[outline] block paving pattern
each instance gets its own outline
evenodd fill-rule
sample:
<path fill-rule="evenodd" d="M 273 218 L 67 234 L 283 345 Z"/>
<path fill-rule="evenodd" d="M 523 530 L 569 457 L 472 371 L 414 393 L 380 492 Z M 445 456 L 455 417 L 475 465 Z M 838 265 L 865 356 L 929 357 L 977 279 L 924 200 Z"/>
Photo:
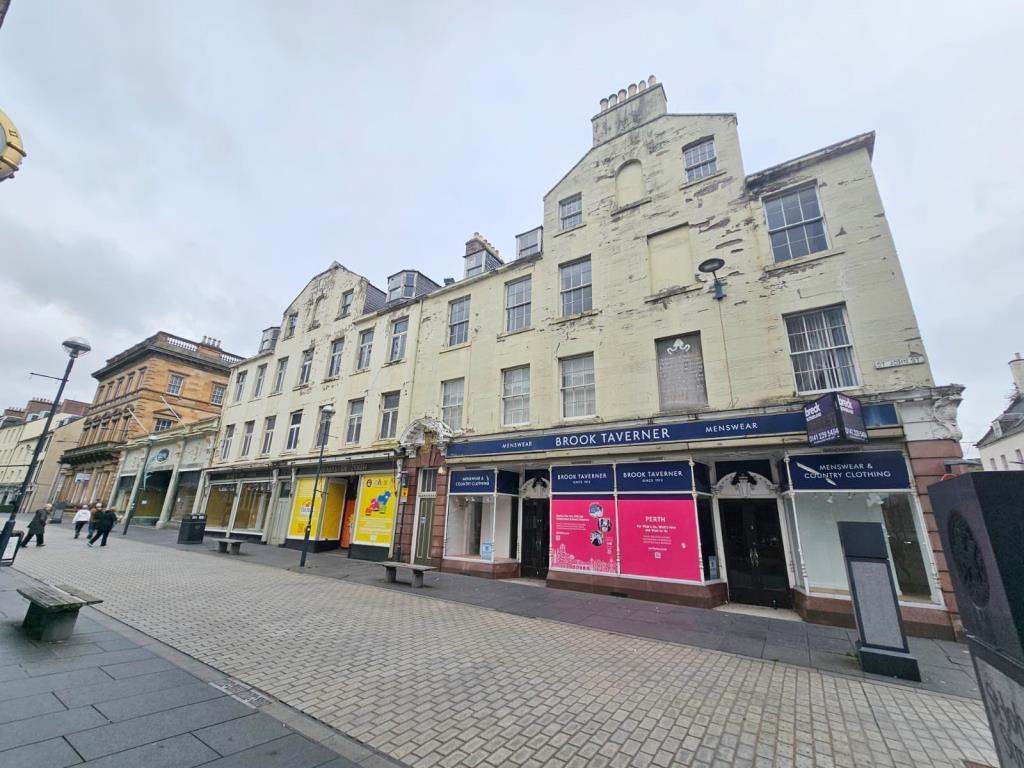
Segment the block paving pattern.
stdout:
<path fill-rule="evenodd" d="M 46 549 L 19 554 L 17 569 L 51 583 L 72 583 L 103 598 L 102 611 L 416 768 L 460 766 L 587 767 L 666 766 L 962 766 L 965 759 L 997 765 L 982 705 L 976 701 L 756 659 L 504 613 L 367 586 L 144 544 L 117 536 L 106 549 L 89 549 L 59 530 L 48 530 Z"/>

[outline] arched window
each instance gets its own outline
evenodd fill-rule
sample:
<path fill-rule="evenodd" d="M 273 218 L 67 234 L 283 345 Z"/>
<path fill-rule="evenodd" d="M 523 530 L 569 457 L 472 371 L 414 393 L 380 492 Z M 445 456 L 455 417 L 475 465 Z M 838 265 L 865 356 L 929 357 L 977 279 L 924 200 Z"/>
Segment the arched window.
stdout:
<path fill-rule="evenodd" d="M 621 166 L 616 175 L 616 195 L 617 207 L 621 208 L 644 198 L 646 194 L 641 163 L 635 159 Z"/>

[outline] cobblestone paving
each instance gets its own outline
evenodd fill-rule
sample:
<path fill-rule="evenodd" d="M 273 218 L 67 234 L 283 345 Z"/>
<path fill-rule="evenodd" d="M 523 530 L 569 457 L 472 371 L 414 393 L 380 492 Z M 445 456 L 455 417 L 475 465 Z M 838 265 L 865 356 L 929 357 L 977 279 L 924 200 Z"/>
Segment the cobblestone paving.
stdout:
<path fill-rule="evenodd" d="M 52 525 L 44 549 L 19 553 L 17 568 L 50 583 L 72 583 L 105 599 L 103 611 L 417 768 L 436 766 L 660 766 L 962 766 L 964 758 L 996 765 L 982 706 L 978 702 L 711 651 L 616 634 L 232 561 L 143 544 L 117 536 L 106 549 L 89 549 Z"/>

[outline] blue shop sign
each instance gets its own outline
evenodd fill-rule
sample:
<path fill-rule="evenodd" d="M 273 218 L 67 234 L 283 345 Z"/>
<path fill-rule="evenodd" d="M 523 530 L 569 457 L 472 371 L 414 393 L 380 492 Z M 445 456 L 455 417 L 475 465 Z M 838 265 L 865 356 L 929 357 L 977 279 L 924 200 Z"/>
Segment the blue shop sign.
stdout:
<path fill-rule="evenodd" d="M 520 483 L 518 473 L 504 470 L 498 470 L 497 477 L 497 493 L 509 495 L 518 495 Z"/>
<path fill-rule="evenodd" d="M 614 475 L 612 465 L 581 465 L 575 466 L 552 467 L 551 473 L 552 493 L 571 493 L 575 494 L 594 493 L 609 493 L 614 491 Z"/>
<path fill-rule="evenodd" d="M 793 490 L 839 491 L 850 490 L 906 490 L 912 486 L 904 455 L 897 451 L 862 452 L 792 455 L 788 458 Z"/>
<path fill-rule="evenodd" d="M 853 442 L 866 443 L 868 439 L 864 421 L 862 404 L 858 399 L 834 392 L 827 394 L 804 406 L 804 413 L 809 446 L 813 447 L 842 442 Z"/>
<path fill-rule="evenodd" d="M 801 433 L 807 430 L 803 410 L 796 412 L 714 420 L 696 420 L 639 427 L 615 428 L 566 433 L 554 433 L 506 438 L 451 442 L 447 452 L 448 456 L 462 456 L 537 452 L 561 450 L 588 450 L 611 447 L 679 442 L 687 442 Z M 863 406 L 864 423 L 867 428 L 900 425 L 893 404 Z"/>
<path fill-rule="evenodd" d="M 455 470 L 450 472 L 448 493 L 452 495 L 464 494 L 490 494 L 495 492 L 495 469 L 487 470 Z"/>
<path fill-rule="evenodd" d="M 693 476 L 689 462 L 683 461 L 626 463 L 616 465 L 616 477 L 618 492 L 682 492 L 691 491 L 693 487 Z"/>

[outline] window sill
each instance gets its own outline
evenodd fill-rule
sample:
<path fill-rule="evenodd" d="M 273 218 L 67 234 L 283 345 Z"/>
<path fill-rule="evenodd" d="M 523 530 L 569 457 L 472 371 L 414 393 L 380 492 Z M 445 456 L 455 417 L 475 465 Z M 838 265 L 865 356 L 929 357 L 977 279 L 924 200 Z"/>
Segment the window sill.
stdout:
<path fill-rule="evenodd" d="M 497 334 L 496 338 L 499 340 L 503 339 L 507 337 L 529 332 L 534 330 L 534 326 L 530 326 L 522 328 L 511 331 L 507 331 Z"/>
<path fill-rule="evenodd" d="M 846 387 L 822 389 L 823 390 L 799 391 L 794 391 L 794 397 L 801 398 L 811 396 L 822 395 L 834 392 L 857 392 L 863 389 L 863 385 L 858 384 Z"/>
<path fill-rule="evenodd" d="M 407 362 L 405 357 L 398 359 L 389 361 L 384 363 L 382 367 L 387 367 L 401 364 Z"/>
<path fill-rule="evenodd" d="M 559 423 L 566 425 L 576 425 L 592 423 L 601 423 L 601 417 L 594 415 L 592 416 L 570 417 L 562 417 Z"/>
<path fill-rule="evenodd" d="M 559 232 L 553 234 L 552 237 L 556 238 L 561 236 L 581 229 L 586 226 L 586 221 L 575 226 L 560 230 Z"/>
<path fill-rule="evenodd" d="M 280 390 L 269 393 L 268 397 L 272 397 L 281 395 L 283 391 Z"/>
<path fill-rule="evenodd" d="M 617 216 L 640 207 L 651 202 L 652 198 L 648 196 L 639 200 L 629 203 L 617 208 L 613 209 L 610 214 L 613 218 Z"/>
<path fill-rule="evenodd" d="M 445 353 L 451 351 L 463 349 L 470 347 L 472 343 L 471 341 L 467 341 L 456 345 L 448 346 L 443 347 L 440 351 L 440 353 Z"/>
<path fill-rule="evenodd" d="M 829 251 L 822 251 L 807 255 L 772 264 L 764 268 L 764 272 L 771 274 L 780 273 L 797 269 L 805 265 L 829 258 L 841 255 L 845 253 L 845 249 L 838 249 Z"/>
<path fill-rule="evenodd" d="M 353 376 L 365 373 L 371 370 L 369 366 L 365 368 L 357 369 L 350 375 L 354 375 Z"/>
<path fill-rule="evenodd" d="M 726 171 L 724 169 L 720 169 L 712 174 L 692 181 L 688 181 L 682 184 L 679 189 L 684 190 L 704 183 L 721 176 L 725 175 Z"/>
<path fill-rule="evenodd" d="M 596 316 L 600 314 L 600 310 L 588 310 L 588 311 L 569 316 L 557 318 L 549 321 L 549 325 L 559 325 L 576 321 L 582 319 Z"/>
<path fill-rule="evenodd" d="M 704 283 L 699 282 L 681 286 L 675 286 L 644 298 L 645 303 L 655 303 L 679 295 L 700 291 L 709 287 Z"/>
<path fill-rule="evenodd" d="M 326 376 L 322 381 L 322 383 L 327 383 L 339 380 L 340 378 L 340 374 L 338 375 L 330 376 Z"/>
<path fill-rule="evenodd" d="M 308 390 L 312 387 L 310 383 L 303 384 L 298 384 L 294 386 L 292 391 L 301 391 Z"/>

